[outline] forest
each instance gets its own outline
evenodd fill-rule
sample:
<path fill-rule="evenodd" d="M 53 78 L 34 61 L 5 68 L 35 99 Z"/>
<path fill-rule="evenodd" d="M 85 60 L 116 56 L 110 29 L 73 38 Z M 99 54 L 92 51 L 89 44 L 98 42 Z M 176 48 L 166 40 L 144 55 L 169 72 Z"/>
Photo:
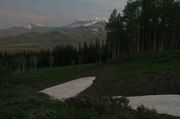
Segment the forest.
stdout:
<path fill-rule="evenodd" d="M 35 52 L 29 51 L 24 51 L 12 53 L 5 52 L 1 52 L 0 55 L 0 69 L 2 75 L 1 76 L 2 79 L 6 79 L 8 75 L 8 71 L 10 73 L 17 73 L 15 74 L 21 73 L 27 71 L 33 71 L 37 69 L 37 68 L 50 67 L 50 68 L 68 65 L 83 64 L 93 63 L 100 62 L 108 60 L 107 59 L 110 55 L 108 52 L 107 46 L 103 43 L 100 43 L 97 39 L 95 43 L 86 44 L 88 43 L 79 44 L 78 48 L 74 47 L 71 45 L 62 46 L 60 45 L 55 48 L 51 50 L 43 50 Z"/>
<path fill-rule="evenodd" d="M 116 58 L 124 54 L 150 53 L 158 52 L 179 50 L 180 48 L 180 4 L 178 1 L 174 0 L 129 0 L 126 5 L 124 10 L 122 14 L 118 13 L 116 9 L 113 11 L 106 26 L 107 34 L 107 43 L 112 53 L 112 58 Z"/>

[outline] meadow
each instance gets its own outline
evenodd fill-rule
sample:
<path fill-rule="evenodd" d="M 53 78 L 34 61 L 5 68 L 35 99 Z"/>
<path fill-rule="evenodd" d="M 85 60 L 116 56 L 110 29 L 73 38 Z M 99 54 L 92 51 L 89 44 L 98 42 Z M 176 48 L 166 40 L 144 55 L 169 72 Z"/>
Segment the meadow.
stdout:
<path fill-rule="evenodd" d="M 110 61 L 102 63 L 94 64 L 78 65 L 61 67 L 45 68 L 39 69 L 35 71 L 31 72 L 27 72 L 19 74 L 14 75 L 9 85 L 0 85 L 0 119 L 25 119 L 23 118 L 31 119 L 153 119 L 176 119 L 176 117 L 165 115 L 157 114 L 155 110 L 149 110 L 143 107 L 144 106 L 140 107 L 136 110 L 132 110 L 128 105 L 128 100 L 124 99 L 116 100 L 108 99 L 112 102 L 110 104 L 109 101 L 100 99 L 103 95 L 108 97 L 120 95 L 125 96 L 141 95 L 162 94 L 179 94 L 180 90 L 180 82 L 179 78 L 180 64 L 180 52 L 163 52 L 165 53 L 151 54 L 141 55 L 129 57 L 129 58 Z M 45 88 L 78 78 L 87 76 L 96 76 L 97 78 L 92 86 L 83 92 L 78 96 L 76 98 L 70 99 L 65 102 L 61 102 L 57 100 L 52 100 L 46 95 L 39 93 L 38 91 Z"/>

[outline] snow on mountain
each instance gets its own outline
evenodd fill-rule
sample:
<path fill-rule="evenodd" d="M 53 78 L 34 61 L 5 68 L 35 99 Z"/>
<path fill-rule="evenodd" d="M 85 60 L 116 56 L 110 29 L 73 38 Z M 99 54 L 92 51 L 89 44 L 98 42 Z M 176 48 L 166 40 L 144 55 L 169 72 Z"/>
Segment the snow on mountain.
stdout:
<path fill-rule="evenodd" d="M 31 30 L 32 28 L 33 27 L 29 24 L 26 25 L 21 27 L 23 27 L 23 28 Z"/>
<path fill-rule="evenodd" d="M 86 27 L 97 23 L 99 21 L 91 21 L 91 22 L 84 25 L 82 25 Z"/>
<path fill-rule="evenodd" d="M 81 19 L 74 22 L 64 27 L 67 28 L 72 28 L 85 27 L 91 26 L 98 23 L 104 23 L 108 21 L 106 18 L 101 18 L 95 17 L 97 18 L 89 19 Z"/>
<path fill-rule="evenodd" d="M 42 24 L 26 24 L 28 25 L 20 26 L 20 27 L 31 30 L 34 28 L 42 28 L 46 26 Z M 18 26 L 17 25 L 17 27 L 18 27 Z"/>
<path fill-rule="evenodd" d="M 31 32 L 41 33 L 45 33 L 57 31 L 68 30 L 79 30 L 83 31 L 84 30 L 98 33 L 102 33 L 105 34 L 105 24 L 108 20 L 105 18 L 101 18 L 95 17 L 97 18 L 87 19 L 82 19 L 75 21 L 72 23 L 66 26 L 62 27 L 48 27 L 44 25 L 40 24 L 27 24 L 23 26 L 18 26 L 12 27 L 5 29 L 0 30 L 0 38 L 13 36 L 17 36 L 23 34 Z"/>
<path fill-rule="evenodd" d="M 37 33 L 42 32 L 47 32 L 49 29 L 49 27 L 47 27 L 41 24 L 26 24 L 28 25 L 20 26 L 11 27 L 9 28 L 0 30 L 0 38 L 5 37 L 15 36 L 30 32 L 39 32 Z"/>

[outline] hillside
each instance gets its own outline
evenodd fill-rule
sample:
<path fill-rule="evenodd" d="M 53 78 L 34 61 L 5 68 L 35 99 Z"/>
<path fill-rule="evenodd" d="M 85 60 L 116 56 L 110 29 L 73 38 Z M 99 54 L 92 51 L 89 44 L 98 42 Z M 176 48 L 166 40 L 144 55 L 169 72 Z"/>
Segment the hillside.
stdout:
<path fill-rule="evenodd" d="M 33 32 L 46 32 L 50 29 L 52 28 L 39 24 L 26 24 L 28 25 L 20 26 L 16 26 L 5 29 L 1 29 L 0 32 L 0 38 L 2 38 L 16 36 L 26 33 Z"/>
<path fill-rule="evenodd" d="M 97 38 L 100 42 L 106 39 L 105 25 L 105 22 L 100 20 L 96 21 L 92 20 L 94 21 L 76 21 L 71 24 L 68 25 L 63 27 L 54 27 L 56 28 L 50 27 L 46 27 L 34 25 L 33 24 L 22 27 L 13 27 L 5 30 L 1 30 L 0 33 L 0 49 L 1 51 L 5 50 L 23 50 L 21 49 L 28 50 L 34 50 L 51 48 L 56 46 L 59 45 L 71 44 L 76 46 L 77 45 L 81 42 L 94 42 Z"/>
<path fill-rule="evenodd" d="M 45 33 L 38 33 L 32 32 L 34 33 L 28 33 L 17 36 L 12 37 L 2 38 L 0 40 L 0 49 L 3 50 L 9 50 L 13 49 L 17 50 L 28 49 L 32 50 L 35 49 L 43 49 L 52 48 L 58 45 L 62 45 L 69 44 L 78 45 L 80 41 L 81 42 L 93 42 L 97 39 L 101 40 L 99 41 L 105 40 L 105 35 L 88 30 L 74 29 L 69 29 L 67 30 L 60 31 Z"/>
<path fill-rule="evenodd" d="M 62 67 L 37 69 L 37 71 L 18 74 L 14 75 L 14 80 L 8 85 L 0 85 L 0 118 L 5 119 L 14 118 L 19 119 L 23 119 L 28 117 L 28 119 L 60 119 L 58 118 L 67 119 L 98 119 L 102 118 L 107 117 L 106 119 L 112 119 L 120 117 L 125 117 L 125 119 L 155 119 L 179 119 L 178 117 L 174 117 L 166 115 L 162 115 L 158 114 L 153 110 L 145 109 L 144 107 L 140 107 L 136 110 L 132 110 L 128 105 L 128 101 L 123 98 L 119 100 L 112 100 L 111 98 L 112 103 L 107 103 L 106 100 L 99 98 L 95 98 L 102 96 L 112 96 L 122 95 L 126 96 L 139 95 L 162 94 L 180 94 L 179 86 L 180 87 L 179 73 L 180 69 L 180 52 L 165 52 L 167 53 L 150 54 L 135 56 L 130 57 L 122 60 L 112 61 L 96 64 L 78 65 Z M 52 100 L 47 96 L 37 92 L 41 89 L 47 88 L 64 82 L 89 75 L 97 76 L 97 78 L 91 87 L 84 92 L 79 95 L 82 96 L 87 95 L 92 98 L 84 97 L 77 97 L 73 99 L 70 99 L 65 102 L 61 102 L 56 100 Z"/>
<path fill-rule="evenodd" d="M 45 69 L 40 69 L 34 72 L 30 73 L 30 72 L 19 75 L 16 76 L 16 83 L 25 85 L 32 86 L 37 89 L 43 89 L 63 82 L 77 78 L 85 76 L 98 76 L 92 87 L 82 93 L 82 95 L 101 96 L 99 95 L 106 96 L 115 96 L 119 95 L 128 96 L 147 95 L 160 94 L 180 94 L 180 88 L 179 90 L 180 84 L 179 76 L 180 66 L 180 52 L 168 52 L 166 53 L 161 53 L 152 55 L 138 56 L 132 57 L 127 59 L 97 64 L 82 65 L 78 65 L 59 68 Z"/>

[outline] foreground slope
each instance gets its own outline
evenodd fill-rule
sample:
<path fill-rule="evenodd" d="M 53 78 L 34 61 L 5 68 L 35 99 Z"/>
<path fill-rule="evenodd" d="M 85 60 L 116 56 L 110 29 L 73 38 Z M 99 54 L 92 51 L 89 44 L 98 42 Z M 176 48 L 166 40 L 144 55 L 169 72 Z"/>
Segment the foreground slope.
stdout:
<path fill-rule="evenodd" d="M 12 119 L 10 118 L 19 119 L 59 119 L 57 118 L 66 119 L 103 119 L 112 119 L 116 118 L 131 119 L 173 119 L 179 119 L 171 116 L 157 114 L 155 111 L 151 111 L 142 107 L 138 108 L 138 110 L 133 110 L 126 106 L 128 102 L 124 99 L 120 101 L 124 102 L 123 106 L 119 102 L 111 104 L 106 103 L 101 100 L 92 99 L 92 103 L 88 98 L 72 99 L 64 103 L 56 100 L 51 100 L 48 96 L 38 93 L 39 90 L 46 88 L 72 80 L 78 78 L 92 75 L 97 77 L 92 86 L 84 92 L 80 94 L 81 96 L 85 95 L 89 95 L 89 97 L 98 97 L 102 96 L 123 95 L 128 96 L 139 95 L 162 94 L 179 94 L 179 87 L 180 56 L 180 52 L 170 52 L 164 53 L 150 55 L 140 56 L 135 56 L 122 60 L 114 61 L 110 61 L 105 63 L 82 65 L 70 66 L 55 68 L 38 69 L 37 71 L 33 72 L 28 72 L 14 76 L 14 79 L 11 85 L 0 85 L 0 118 L 5 119 Z"/>
<path fill-rule="evenodd" d="M 149 109 L 156 110 L 158 113 L 163 114 L 167 114 L 180 117 L 180 95 L 149 95 L 147 96 L 139 96 L 127 97 L 127 98 L 129 101 L 129 105 L 135 110 L 142 105 Z M 46 94 L 52 98 L 53 99 L 64 101 L 68 100 L 69 98 L 73 98 L 77 96 L 78 94 L 86 89 L 91 86 L 95 78 L 96 77 L 83 77 L 85 78 L 81 78 L 71 81 L 48 88 L 41 91 L 39 92 Z M 115 96 L 114 99 L 118 99 L 122 97 L 120 96 Z"/>
<path fill-rule="evenodd" d="M 86 76 L 96 76 L 97 78 L 92 86 L 82 93 L 80 95 L 103 96 L 115 96 L 119 95 L 124 96 L 139 96 L 144 95 L 167 94 L 179 94 L 180 92 L 180 62 L 180 52 L 166 52 L 168 53 L 151 54 L 143 56 L 134 56 L 123 60 L 113 61 L 108 61 L 110 62 L 96 64 L 80 65 L 71 66 L 59 68 L 45 69 L 40 69 L 34 72 L 30 72 L 22 74 L 16 76 L 15 83 L 22 84 L 32 86 L 38 89 L 42 89 L 62 83 L 67 81 Z"/>

